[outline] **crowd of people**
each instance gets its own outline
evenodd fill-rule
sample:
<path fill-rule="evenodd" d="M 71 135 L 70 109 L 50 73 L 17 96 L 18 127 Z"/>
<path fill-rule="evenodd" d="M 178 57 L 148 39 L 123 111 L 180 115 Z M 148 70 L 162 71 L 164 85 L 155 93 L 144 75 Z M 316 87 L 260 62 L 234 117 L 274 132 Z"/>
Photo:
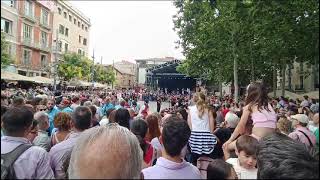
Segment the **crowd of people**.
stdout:
<path fill-rule="evenodd" d="M 3 89 L 1 93 L 1 178 L 42 179 L 78 179 L 109 178 L 116 179 L 120 178 L 161 179 L 253 179 L 276 178 L 296 178 L 319 179 L 319 104 L 318 99 L 311 99 L 305 95 L 304 100 L 283 98 L 268 98 L 266 88 L 262 82 L 253 82 L 248 86 L 246 95 L 237 102 L 230 96 L 219 97 L 202 91 L 196 92 L 186 91 L 169 93 L 165 92 L 136 92 L 132 90 L 111 90 L 51 91 L 47 88 L 23 89 Z M 157 105 L 156 111 L 150 108 L 149 101 L 156 101 Z M 161 108 L 162 101 L 167 101 L 171 104 L 169 108 Z"/>

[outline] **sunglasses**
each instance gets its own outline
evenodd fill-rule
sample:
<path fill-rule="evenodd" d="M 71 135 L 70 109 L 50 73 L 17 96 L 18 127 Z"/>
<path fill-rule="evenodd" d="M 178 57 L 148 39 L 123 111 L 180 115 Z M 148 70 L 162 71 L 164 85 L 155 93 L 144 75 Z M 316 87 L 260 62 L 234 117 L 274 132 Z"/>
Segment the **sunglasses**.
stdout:
<path fill-rule="evenodd" d="M 39 111 L 46 111 L 48 109 L 39 109 Z"/>

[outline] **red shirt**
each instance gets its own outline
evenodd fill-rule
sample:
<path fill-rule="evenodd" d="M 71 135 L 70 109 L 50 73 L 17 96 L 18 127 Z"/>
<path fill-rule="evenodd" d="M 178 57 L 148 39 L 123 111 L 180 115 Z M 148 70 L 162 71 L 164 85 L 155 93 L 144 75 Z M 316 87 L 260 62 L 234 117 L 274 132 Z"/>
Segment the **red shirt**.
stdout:
<path fill-rule="evenodd" d="M 148 148 L 145 154 L 144 158 L 144 162 L 147 164 L 149 164 L 152 159 L 153 153 L 153 147 L 152 146 L 149 142 L 145 142 L 148 144 Z"/>
<path fill-rule="evenodd" d="M 223 109 L 222 112 L 224 119 L 226 115 L 230 110 L 228 109 Z"/>

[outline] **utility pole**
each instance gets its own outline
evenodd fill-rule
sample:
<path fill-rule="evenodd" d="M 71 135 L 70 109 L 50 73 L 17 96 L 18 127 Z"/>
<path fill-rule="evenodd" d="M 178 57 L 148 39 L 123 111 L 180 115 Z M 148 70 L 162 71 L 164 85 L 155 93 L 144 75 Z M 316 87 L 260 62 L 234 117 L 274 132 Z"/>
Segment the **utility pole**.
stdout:
<path fill-rule="evenodd" d="M 94 62 L 95 57 L 94 54 L 94 50 L 93 48 L 93 53 L 92 60 L 93 58 L 92 70 L 91 75 L 92 79 L 91 77 L 92 83 L 92 89 L 94 86 L 94 64 L 95 60 Z"/>
<path fill-rule="evenodd" d="M 54 66 L 54 91 L 58 90 L 57 89 L 56 84 L 57 84 L 56 80 L 57 82 L 57 74 L 58 58 L 58 42 L 59 44 L 58 39 L 58 28 L 56 31 L 56 39 L 54 51 L 55 51 L 54 53 L 55 57 Z"/>

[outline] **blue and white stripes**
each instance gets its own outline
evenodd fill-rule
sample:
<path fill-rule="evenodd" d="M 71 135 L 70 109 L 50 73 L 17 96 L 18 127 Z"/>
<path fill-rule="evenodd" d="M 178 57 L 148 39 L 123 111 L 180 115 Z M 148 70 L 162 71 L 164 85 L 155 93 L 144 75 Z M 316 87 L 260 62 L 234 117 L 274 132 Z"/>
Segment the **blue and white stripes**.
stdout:
<path fill-rule="evenodd" d="M 209 154 L 213 151 L 216 144 L 217 144 L 217 140 L 216 138 L 211 132 L 207 131 L 192 131 L 189 140 L 189 144 L 192 153 L 201 154 Z"/>

